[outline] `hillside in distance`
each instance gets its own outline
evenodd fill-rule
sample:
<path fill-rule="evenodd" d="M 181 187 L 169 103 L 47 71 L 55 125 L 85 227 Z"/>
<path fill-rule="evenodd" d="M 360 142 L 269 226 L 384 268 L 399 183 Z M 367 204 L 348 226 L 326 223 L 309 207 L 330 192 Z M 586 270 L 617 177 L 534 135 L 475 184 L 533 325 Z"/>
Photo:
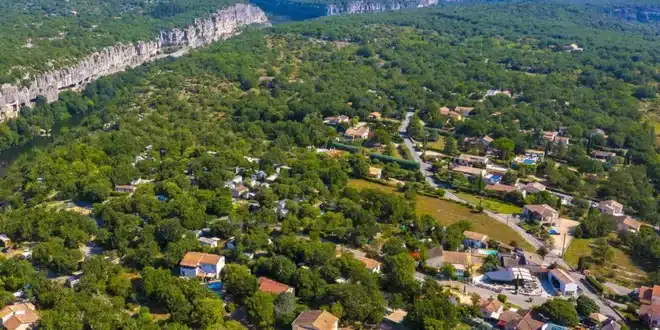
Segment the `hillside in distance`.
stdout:
<path fill-rule="evenodd" d="M 68 1 L 50 0 L 30 0 L 26 1 L 8 0 L 0 0 L 0 50 L 0 83 L 14 83 L 18 80 L 28 79 L 38 73 L 63 67 L 70 64 L 94 51 L 120 43 L 130 43 L 140 41 L 147 41 L 158 37 L 159 31 L 180 27 L 193 23 L 194 19 L 207 16 L 213 12 L 238 2 L 234 0 L 179 0 L 167 1 L 121 0 L 108 1 L 92 0 L 72 0 Z"/>

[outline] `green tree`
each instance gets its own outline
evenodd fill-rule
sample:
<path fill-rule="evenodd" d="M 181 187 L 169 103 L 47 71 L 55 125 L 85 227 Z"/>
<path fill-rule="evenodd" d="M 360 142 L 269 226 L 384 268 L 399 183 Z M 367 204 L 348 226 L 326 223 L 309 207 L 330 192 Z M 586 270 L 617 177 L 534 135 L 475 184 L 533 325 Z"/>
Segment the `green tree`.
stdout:
<path fill-rule="evenodd" d="M 246 299 L 246 305 L 249 319 L 260 328 L 265 329 L 272 328 L 275 322 L 274 301 L 274 296 L 269 293 L 258 291 L 251 297 Z"/>
<path fill-rule="evenodd" d="M 228 294 L 238 301 L 242 301 L 248 297 L 252 296 L 257 289 L 257 280 L 255 276 L 251 274 L 249 269 L 244 266 L 236 264 L 227 264 L 222 271 L 222 280 Z"/>
<path fill-rule="evenodd" d="M 443 151 L 444 154 L 452 156 L 454 155 L 458 152 L 458 148 L 456 139 L 451 135 L 445 137 L 445 142 L 444 146 Z"/>
<path fill-rule="evenodd" d="M 576 326 L 579 322 L 578 314 L 572 302 L 562 299 L 551 299 L 546 302 L 539 307 L 538 306 L 538 311 L 542 314 L 550 319 L 554 323 L 559 325 L 571 327 Z"/>
<path fill-rule="evenodd" d="M 580 295 L 576 301 L 576 309 L 579 316 L 585 317 L 589 317 L 593 313 L 599 312 L 601 310 L 596 303 L 590 298 L 584 295 Z"/>

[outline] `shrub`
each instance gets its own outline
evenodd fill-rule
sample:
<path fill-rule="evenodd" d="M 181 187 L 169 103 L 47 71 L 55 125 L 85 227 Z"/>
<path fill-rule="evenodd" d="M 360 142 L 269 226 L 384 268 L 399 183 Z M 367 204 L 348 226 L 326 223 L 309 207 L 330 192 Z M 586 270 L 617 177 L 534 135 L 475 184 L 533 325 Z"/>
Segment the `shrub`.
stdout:
<path fill-rule="evenodd" d="M 604 287 L 595 277 L 591 276 L 586 276 L 585 278 L 590 285 L 596 290 L 600 293 L 601 293 L 604 291 Z"/>
<path fill-rule="evenodd" d="M 505 303 L 507 302 L 507 296 L 503 294 L 499 294 L 498 293 L 497 298 L 500 302 Z"/>

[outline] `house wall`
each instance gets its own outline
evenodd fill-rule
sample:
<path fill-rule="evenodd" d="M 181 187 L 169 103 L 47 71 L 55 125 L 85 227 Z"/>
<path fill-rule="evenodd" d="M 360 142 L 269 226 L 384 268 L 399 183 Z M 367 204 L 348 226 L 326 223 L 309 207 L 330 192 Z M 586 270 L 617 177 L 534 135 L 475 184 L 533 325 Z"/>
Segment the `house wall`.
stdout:
<path fill-rule="evenodd" d="M 180 275 L 182 276 L 189 277 L 193 278 L 196 277 L 196 268 L 185 267 L 181 266 L 180 269 Z"/>

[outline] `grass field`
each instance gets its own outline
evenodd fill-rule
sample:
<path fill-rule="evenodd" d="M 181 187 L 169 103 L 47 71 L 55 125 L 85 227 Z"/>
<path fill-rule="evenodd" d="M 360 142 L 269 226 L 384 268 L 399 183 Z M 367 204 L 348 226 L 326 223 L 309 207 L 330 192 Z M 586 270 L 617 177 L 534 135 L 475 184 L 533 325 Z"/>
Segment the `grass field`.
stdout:
<path fill-rule="evenodd" d="M 465 193 L 455 193 L 458 197 L 471 203 L 478 206 L 480 200 L 485 209 L 498 213 L 509 214 L 517 214 L 522 213 L 522 208 L 512 204 L 501 201 L 496 199 L 483 197 Z"/>
<path fill-rule="evenodd" d="M 646 273 L 634 264 L 633 260 L 622 250 L 612 245 L 614 252 L 614 256 L 612 262 L 601 266 L 593 264 L 590 270 L 595 276 L 607 278 L 609 282 L 613 282 L 625 286 L 632 288 L 637 287 L 642 284 L 646 277 Z M 571 242 L 565 253 L 564 259 L 571 267 L 577 267 L 579 258 L 583 256 L 589 256 L 593 253 L 590 245 L 595 239 L 579 239 L 575 238 Z"/>
<path fill-rule="evenodd" d="M 439 136 L 437 141 L 428 142 L 426 147 L 430 150 L 434 150 L 440 152 L 442 152 L 444 148 L 445 143 L 445 139 L 444 136 Z"/>
<path fill-rule="evenodd" d="M 462 205 L 436 198 L 424 196 L 418 196 L 416 206 L 417 213 L 421 215 L 426 214 L 430 215 L 437 219 L 440 224 L 445 225 L 449 225 L 462 220 L 468 220 L 472 225 L 472 231 L 478 232 L 486 234 L 491 238 L 507 244 L 514 240 L 518 242 L 519 246 L 526 250 L 534 251 L 533 247 L 528 243 L 517 233 L 505 225 L 492 219 L 487 215 L 473 212 L 468 208 Z M 368 181 L 351 179 L 348 186 L 365 189 L 376 189 L 388 193 L 398 193 L 395 187 L 388 186 L 375 183 Z"/>

